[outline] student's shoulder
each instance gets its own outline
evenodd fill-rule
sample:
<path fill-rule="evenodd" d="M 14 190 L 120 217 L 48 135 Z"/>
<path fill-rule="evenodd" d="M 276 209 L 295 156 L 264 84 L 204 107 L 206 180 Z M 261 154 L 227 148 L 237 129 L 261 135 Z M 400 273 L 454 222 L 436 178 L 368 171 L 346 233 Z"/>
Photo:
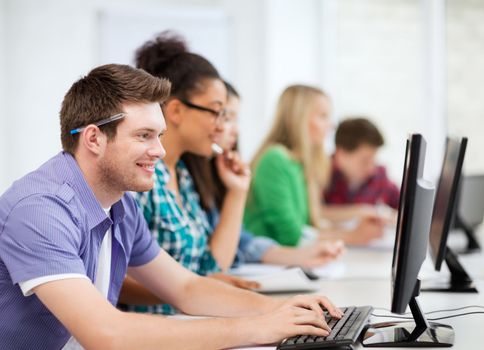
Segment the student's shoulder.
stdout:
<path fill-rule="evenodd" d="M 12 201 L 21 201 L 30 198 L 36 198 L 40 196 L 57 196 L 66 200 L 72 196 L 73 192 L 69 181 L 66 180 L 69 171 L 64 160 L 64 154 L 61 153 L 48 160 L 39 167 L 13 182 L 11 186 L 5 191 L 1 198 L 4 199 L 8 198 Z"/>
<path fill-rule="evenodd" d="M 291 159 L 290 154 L 287 148 L 284 146 L 280 144 L 276 144 L 267 148 L 267 149 L 263 154 L 260 159 L 261 162 L 280 163 L 286 163 L 290 161 Z"/>
<path fill-rule="evenodd" d="M 76 193 L 70 184 L 65 182 L 61 183 L 48 178 L 36 176 L 31 173 L 13 183 L 11 187 L 1 196 L 0 201 L 3 207 L 10 207 L 11 210 L 21 207 L 28 211 L 35 210 L 48 211 L 55 207 L 60 207 L 69 208 L 73 207 L 74 198 L 76 197 Z"/>
<path fill-rule="evenodd" d="M 382 165 L 379 165 L 375 168 L 375 172 L 374 173 L 376 178 L 381 179 L 387 179 L 387 172 L 386 167 Z"/>
<path fill-rule="evenodd" d="M 284 174 L 290 174 L 293 167 L 293 162 L 288 151 L 284 146 L 280 145 L 275 145 L 270 147 L 262 154 L 257 163 L 255 167 L 255 171 L 253 177 L 260 181 L 271 181 L 275 180 L 273 175 L 277 173 L 278 175 L 277 179 L 282 179 Z"/>
<path fill-rule="evenodd" d="M 2 225 L 0 234 L 15 235 L 19 241 L 31 242 L 35 239 L 53 239 L 56 243 L 68 241 L 73 243 L 78 247 L 81 241 L 81 234 L 82 228 L 85 228 L 87 223 L 85 214 L 75 197 L 74 191 L 66 184 L 57 188 L 57 191 L 28 191 L 13 193 L 7 193 L 0 200 L 0 222 Z"/>

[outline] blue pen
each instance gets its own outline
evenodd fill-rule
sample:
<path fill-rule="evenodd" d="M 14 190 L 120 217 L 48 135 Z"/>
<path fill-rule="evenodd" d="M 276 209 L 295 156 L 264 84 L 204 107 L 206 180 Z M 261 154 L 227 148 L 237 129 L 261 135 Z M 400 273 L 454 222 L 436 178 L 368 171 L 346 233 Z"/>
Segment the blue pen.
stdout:
<path fill-rule="evenodd" d="M 99 126 L 104 125 L 113 121 L 118 120 L 125 117 L 127 115 L 124 113 L 119 113 L 104 119 L 103 119 L 97 122 L 89 124 L 90 125 L 94 125 Z M 70 134 L 73 135 L 81 132 L 88 126 L 85 126 L 70 130 Z"/>

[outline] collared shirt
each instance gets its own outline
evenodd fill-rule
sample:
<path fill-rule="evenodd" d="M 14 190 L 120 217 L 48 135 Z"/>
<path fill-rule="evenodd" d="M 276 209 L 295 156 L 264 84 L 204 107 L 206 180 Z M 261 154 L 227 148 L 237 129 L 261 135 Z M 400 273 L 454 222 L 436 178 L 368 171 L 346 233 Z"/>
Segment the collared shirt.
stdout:
<path fill-rule="evenodd" d="M 155 167 L 156 180 L 153 189 L 147 192 L 135 194 L 135 198 L 141 209 L 153 236 L 158 242 L 161 247 L 186 268 L 200 275 L 221 271 L 209 249 L 209 240 L 212 233 L 205 211 L 201 208 L 199 196 L 195 189 L 191 175 L 182 161 L 177 162 L 176 173 L 178 181 L 178 186 L 182 207 L 178 204 L 175 193 L 166 187 L 169 180 L 169 172 L 163 161 L 159 161 Z M 159 313 L 170 313 L 174 311 L 162 305 L 143 307 L 136 307 L 135 310 Z"/>
<path fill-rule="evenodd" d="M 88 185 L 75 159 L 67 153 L 60 153 L 45 163 L 40 168 L 17 181 L 0 197 L 0 311 L 0 349 L 59 349 L 66 343 L 70 336 L 69 332 L 41 302 L 36 295 L 24 297 L 17 283 L 44 276 L 70 273 L 86 275 L 90 280 L 94 281 L 98 263 L 99 250 L 105 234 L 110 227 L 113 235 L 112 244 L 111 281 L 108 296 L 108 301 L 115 305 L 127 270 L 127 265 L 138 266 L 148 263 L 159 253 L 159 247 L 150 235 L 145 222 L 132 197 L 126 193 L 117 203 L 113 204 L 111 212 L 112 220 L 107 216 Z"/>
<path fill-rule="evenodd" d="M 385 204 L 397 210 L 399 203 L 399 188 L 392 182 L 388 179 L 384 166 L 378 166 L 375 170 L 374 174 L 364 183 L 356 189 L 350 189 L 348 182 L 340 170 L 335 166 L 333 166 L 331 181 L 324 195 L 325 200 L 327 204 Z"/>

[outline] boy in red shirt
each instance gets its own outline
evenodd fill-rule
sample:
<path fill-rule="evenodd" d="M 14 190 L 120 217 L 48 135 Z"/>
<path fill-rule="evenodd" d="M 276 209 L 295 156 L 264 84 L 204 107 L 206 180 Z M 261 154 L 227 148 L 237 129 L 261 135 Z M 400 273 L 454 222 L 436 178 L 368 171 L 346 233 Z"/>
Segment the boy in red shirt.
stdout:
<path fill-rule="evenodd" d="M 336 150 L 333 156 L 333 162 L 331 179 L 324 196 L 326 204 L 335 205 L 361 204 L 378 205 L 383 204 L 397 210 L 399 203 L 399 188 L 388 179 L 385 168 L 376 164 L 376 155 L 378 150 L 384 143 L 384 139 L 375 125 L 365 118 L 352 118 L 342 121 L 338 126 L 335 138 Z"/>

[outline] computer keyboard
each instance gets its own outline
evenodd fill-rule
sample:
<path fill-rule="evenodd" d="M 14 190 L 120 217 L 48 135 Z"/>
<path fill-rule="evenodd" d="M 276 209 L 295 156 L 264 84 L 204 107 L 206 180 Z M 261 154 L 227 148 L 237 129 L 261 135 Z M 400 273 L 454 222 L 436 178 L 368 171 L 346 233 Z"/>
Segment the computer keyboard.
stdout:
<path fill-rule="evenodd" d="M 351 306 L 347 307 L 339 308 L 345 313 L 341 319 L 332 318 L 326 311 L 324 314 L 326 322 L 331 329 L 331 333 L 327 337 L 323 337 L 306 335 L 300 335 L 285 339 L 277 346 L 277 350 L 303 349 L 316 349 L 332 347 L 351 347 L 357 340 L 363 328 L 367 323 L 372 311 L 372 307 L 368 306 L 358 307 Z"/>

